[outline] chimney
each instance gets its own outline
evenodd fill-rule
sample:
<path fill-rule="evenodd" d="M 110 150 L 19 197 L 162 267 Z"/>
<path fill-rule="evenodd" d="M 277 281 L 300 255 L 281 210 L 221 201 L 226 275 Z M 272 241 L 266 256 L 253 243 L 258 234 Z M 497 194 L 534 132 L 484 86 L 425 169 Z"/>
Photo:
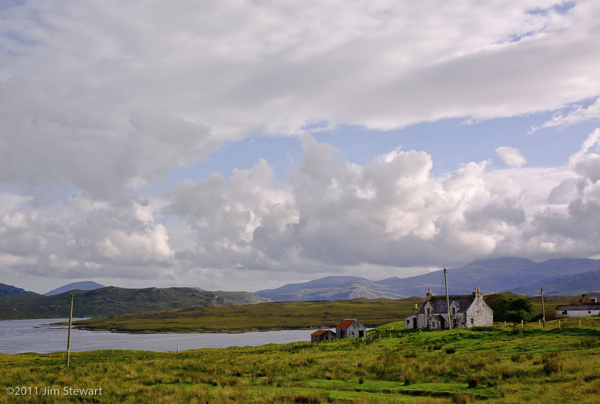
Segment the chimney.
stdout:
<path fill-rule="evenodd" d="M 475 297 L 477 299 L 483 296 L 483 294 L 481 292 L 479 287 L 475 287 L 475 289 L 473 293 L 473 297 Z"/>
<path fill-rule="evenodd" d="M 427 299 L 427 300 L 431 300 L 431 297 L 436 294 L 430 290 L 432 289 L 430 288 L 428 288 L 428 291 L 426 295 Z"/>
<path fill-rule="evenodd" d="M 416 315 L 418 311 L 418 305 L 415 303 L 413 310 L 413 314 Z"/>
<path fill-rule="evenodd" d="M 582 303 L 586 303 L 587 297 L 587 291 L 583 291 L 582 294 Z"/>

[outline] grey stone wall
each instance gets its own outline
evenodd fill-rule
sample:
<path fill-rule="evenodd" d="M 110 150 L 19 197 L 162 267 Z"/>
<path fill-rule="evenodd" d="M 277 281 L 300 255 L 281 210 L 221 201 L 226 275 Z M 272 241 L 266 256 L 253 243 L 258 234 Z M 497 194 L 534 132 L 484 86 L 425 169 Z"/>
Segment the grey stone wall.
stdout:
<path fill-rule="evenodd" d="M 474 301 L 470 307 L 467 311 L 466 316 L 466 327 L 470 327 L 493 326 L 493 310 L 485 302 L 481 293 Z"/>

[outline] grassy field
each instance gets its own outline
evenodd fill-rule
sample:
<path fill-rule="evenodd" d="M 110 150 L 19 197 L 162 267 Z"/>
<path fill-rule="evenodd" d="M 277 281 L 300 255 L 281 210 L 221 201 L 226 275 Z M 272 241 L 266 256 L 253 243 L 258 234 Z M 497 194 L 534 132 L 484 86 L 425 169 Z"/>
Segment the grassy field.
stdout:
<path fill-rule="evenodd" d="M 375 327 L 402 319 L 411 313 L 415 304 L 422 304 L 426 298 L 413 297 L 406 299 L 356 299 L 344 301 L 298 302 L 285 302 L 269 303 L 247 306 L 220 307 L 210 306 L 187 309 L 139 313 L 103 318 L 96 318 L 76 323 L 82 328 L 131 332 L 218 332 L 287 329 L 307 329 L 323 327 L 334 327 L 345 318 L 356 318 L 363 324 L 369 327 Z M 546 299 L 546 308 L 570 302 L 572 297 Z M 541 313 L 541 302 L 539 298 L 530 298 L 533 303 L 537 313 Z"/>
<path fill-rule="evenodd" d="M 21 386 L 33 388 L 32 393 L 18 399 L 0 392 L 0 402 L 45 402 L 194 403 L 460 403 L 477 402 L 498 403 L 599 403 L 600 396 L 600 318 L 584 318 L 580 327 L 577 319 L 550 322 L 547 329 L 539 330 L 537 322 L 524 328 L 509 326 L 475 330 L 467 329 L 421 333 L 402 329 L 402 323 L 387 324 L 370 333 L 367 339 L 316 344 L 302 343 L 164 353 L 124 351 L 95 351 L 75 354 L 68 370 L 59 354 L 0 355 L 0 370 L 5 388 Z M 64 396 L 64 388 L 103 389 L 102 396 Z M 60 396 L 40 396 L 44 387 L 58 389 Z"/>

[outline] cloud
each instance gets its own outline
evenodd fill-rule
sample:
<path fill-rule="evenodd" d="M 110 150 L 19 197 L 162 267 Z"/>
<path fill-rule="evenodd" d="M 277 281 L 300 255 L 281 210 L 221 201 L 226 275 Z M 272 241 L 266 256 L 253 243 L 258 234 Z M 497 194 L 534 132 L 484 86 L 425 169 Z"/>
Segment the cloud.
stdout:
<path fill-rule="evenodd" d="M 302 161 L 285 182 L 277 182 L 267 158 L 246 170 L 235 170 L 229 178 L 215 172 L 198 181 L 164 182 L 175 167 L 195 165 L 223 143 L 254 135 L 300 136 L 317 123 L 319 129 L 351 124 L 383 130 L 447 118 L 477 121 L 560 109 L 600 95 L 599 2 L 581 0 L 566 8 L 563 1 L 536 0 L 442 4 L 430 0 L 398 3 L 393 1 L 217 2 L 145 3 L 65 0 L 60 2 L 17 1 L 2 9 L 0 37 L 0 264 L 3 272 L 35 277 L 121 277 L 125 279 L 190 279 L 194 273 L 223 283 L 226 275 L 252 270 L 284 279 L 283 273 L 333 273 L 367 268 L 372 271 L 464 263 L 465 259 L 502 254 L 540 256 L 598 251 L 592 229 L 600 174 L 595 136 L 565 166 L 553 169 L 527 168 L 512 148 L 499 153 L 511 168 L 492 171 L 488 161 L 469 162 L 448 173 L 434 176 L 432 156 L 425 151 L 396 150 L 360 165 L 350 163 L 333 147 L 304 135 Z M 556 119 L 557 125 L 595 116 L 596 104 Z"/>
<path fill-rule="evenodd" d="M 237 138 L 259 128 L 274 135 L 299 133 L 302 127 L 315 122 L 362 125 L 377 129 L 391 129 L 419 122 L 458 117 L 477 120 L 551 110 L 600 94 L 597 70 L 599 59 L 597 1 L 580 1 L 564 12 L 552 7 L 564 4 L 560 1 L 533 0 L 486 3 L 467 1 L 460 5 L 442 5 L 436 1 L 406 2 L 301 2 L 256 3 L 251 1 L 223 2 L 209 6 L 185 1 L 185 5 L 122 3 L 97 0 L 82 5 L 71 0 L 58 3 L 25 2 L 3 11 L 4 34 L 0 42 L 4 58 L 0 75 L 5 92 L 23 92 L 23 99 L 34 102 L 26 110 L 55 108 L 52 116 L 70 127 L 111 128 L 125 122 L 132 110 L 166 110 L 177 118 L 207 125 L 218 140 Z"/>
<path fill-rule="evenodd" d="M 528 133 L 531 134 L 542 128 L 557 127 L 566 127 L 590 120 L 600 120 L 600 98 L 597 98 L 594 103 L 585 108 L 578 106 L 567 114 L 557 113 L 552 117 L 552 119 L 545 122 L 540 126 L 536 127 L 532 127 Z"/>
<path fill-rule="evenodd" d="M 500 147 L 496 149 L 496 152 L 501 159 L 509 166 L 514 167 L 521 167 L 526 163 L 526 159 L 522 155 L 518 149 L 510 147 Z"/>
<path fill-rule="evenodd" d="M 249 284 L 252 272 L 272 280 L 296 279 L 304 274 L 354 273 L 369 277 L 383 277 L 401 273 L 404 269 L 459 265 L 476 258 L 513 255 L 541 259 L 560 256 L 591 256 L 599 249 L 600 183 L 596 177 L 597 148 L 600 133 L 599 129 L 592 133 L 571 159 L 568 167 L 490 169 L 489 161 L 467 163 L 450 172 L 437 175 L 432 174 L 433 158 L 426 152 L 396 150 L 360 165 L 349 162 L 332 146 L 318 142 L 308 134 L 301 138 L 304 151 L 301 163 L 286 182 L 276 182 L 273 169 L 266 160 L 259 160 L 251 169 L 234 171 L 228 179 L 216 172 L 198 181 L 182 180 L 171 190 L 142 202 L 123 205 L 116 201 L 98 201 L 82 193 L 69 198 L 67 203 L 58 202 L 44 206 L 30 205 L 30 198 L 5 194 L 1 197 L 12 202 L 2 207 L 0 226 L 0 265 L 6 273 L 24 276 L 62 278 L 121 278 L 124 282 L 194 280 L 238 288 L 261 288 L 264 282 Z"/>
<path fill-rule="evenodd" d="M 258 132 L 277 136 L 303 133 L 304 128 L 318 122 L 321 128 L 353 124 L 382 130 L 446 118 L 461 118 L 472 121 L 553 110 L 600 94 L 597 70 L 600 60 L 598 2 L 584 0 L 562 9 L 562 1 L 535 0 L 488 3 L 469 1 L 459 6 L 430 1 L 412 2 L 295 2 L 257 3 L 249 1 L 221 2 L 210 6 L 186 1 L 185 6 L 159 3 L 144 4 L 94 0 L 83 3 L 68 0 L 59 2 L 17 2 L 3 9 L 0 37 L 0 130 L 3 134 L 3 146 L 0 150 L 0 186 L 47 192 L 58 189 L 85 190 L 97 198 L 135 199 L 134 189 L 164 179 L 175 167 L 197 163 L 226 140 L 239 139 Z"/>
<path fill-rule="evenodd" d="M 169 213 L 186 217 L 190 225 L 187 236 L 198 241 L 197 248 L 179 252 L 180 257 L 201 266 L 227 268 L 242 267 L 246 269 L 281 271 L 317 271 L 365 264 L 390 268 L 438 265 L 491 255 L 542 255 L 548 253 L 530 245 L 531 251 L 521 245 L 535 230 L 531 225 L 549 204 L 549 195 L 562 182 L 578 178 L 576 172 L 563 169 L 516 168 L 488 171 L 488 161 L 467 164 L 452 172 L 438 176 L 431 175 L 432 157 L 424 152 L 397 150 L 359 166 L 337 155 L 336 149 L 305 134 L 302 139 L 304 151 L 302 163 L 285 185 L 272 183 L 272 172 L 264 160 L 249 170 L 238 170 L 228 181 L 216 173 L 197 183 L 183 181 L 174 192 L 174 202 L 167 209 Z M 240 192 L 239 189 L 253 189 L 253 193 Z M 597 248 L 593 241 L 586 248 Z"/>

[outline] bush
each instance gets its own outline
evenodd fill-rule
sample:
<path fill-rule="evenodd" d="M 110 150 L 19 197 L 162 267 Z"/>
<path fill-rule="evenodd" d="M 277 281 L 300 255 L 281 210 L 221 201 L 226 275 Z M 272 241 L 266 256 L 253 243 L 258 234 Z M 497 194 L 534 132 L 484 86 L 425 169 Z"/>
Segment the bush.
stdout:
<path fill-rule="evenodd" d="M 554 353 L 545 354 L 542 358 L 543 369 L 543 373 L 548 376 L 554 373 L 559 373 L 562 369 L 562 365 L 559 360 L 560 352 L 552 352 Z"/>
<path fill-rule="evenodd" d="M 514 322 L 512 323 L 517 324 L 522 321 L 527 322 L 531 315 L 524 310 L 520 309 L 521 310 L 517 310 L 509 311 L 507 312 L 505 317 L 507 321 Z"/>

